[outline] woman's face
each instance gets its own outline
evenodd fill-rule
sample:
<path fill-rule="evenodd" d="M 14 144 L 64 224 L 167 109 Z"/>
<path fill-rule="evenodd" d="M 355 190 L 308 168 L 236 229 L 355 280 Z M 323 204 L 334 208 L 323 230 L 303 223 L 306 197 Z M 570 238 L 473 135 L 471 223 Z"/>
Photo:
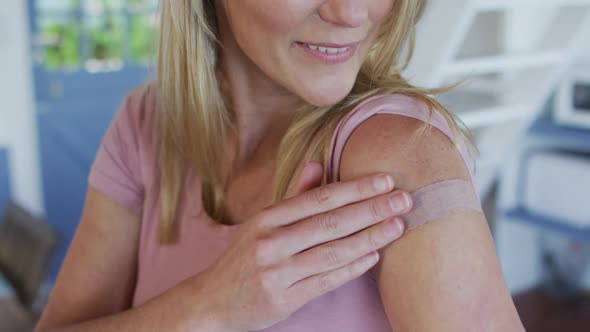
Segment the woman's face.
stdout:
<path fill-rule="evenodd" d="M 267 76 L 272 80 L 309 103 L 319 106 L 326 106 L 335 104 L 344 98 L 351 90 L 361 67 L 378 34 L 380 26 L 392 11 L 395 0 L 222 0 L 222 7 L 218 6 L 224 13 L 234 39 L 244 55 Z"/>

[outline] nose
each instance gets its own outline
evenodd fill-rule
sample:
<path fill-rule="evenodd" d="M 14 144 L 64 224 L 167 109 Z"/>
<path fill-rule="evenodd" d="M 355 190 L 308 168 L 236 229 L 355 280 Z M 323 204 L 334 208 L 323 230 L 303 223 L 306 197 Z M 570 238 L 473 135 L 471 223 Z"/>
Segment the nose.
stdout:
<path fill-rule="evenodd" d="M 366 0 L 328 0 L 322 4 L 319 10 L 319 14 L 322 20 L 335 25 L 353 28 L 359 27 L 366 23 L 369 19 L 369 7 Z"/>

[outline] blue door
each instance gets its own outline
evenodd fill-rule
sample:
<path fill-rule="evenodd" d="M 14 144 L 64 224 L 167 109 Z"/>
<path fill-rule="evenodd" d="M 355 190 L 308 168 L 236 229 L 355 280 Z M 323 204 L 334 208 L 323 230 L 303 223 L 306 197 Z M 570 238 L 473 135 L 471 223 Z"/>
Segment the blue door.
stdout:
<path fill-rule="evenodd" d="M 30 22 L 33 43 L 32 48 L 34 57 L 33 66 L 38 118 L 46 219 L 61 232 L 63 241 L 51 271 L 52 279 L 56 275 L 80 219 L 87 187 L 87 177 L 96 152 L 103 136 L 115 112 L 126 94 L 134 88 L 146 82 L 153 74 L 151 67 L 154 57 L 157 21 L 157 0 L 29 0 Z"/>

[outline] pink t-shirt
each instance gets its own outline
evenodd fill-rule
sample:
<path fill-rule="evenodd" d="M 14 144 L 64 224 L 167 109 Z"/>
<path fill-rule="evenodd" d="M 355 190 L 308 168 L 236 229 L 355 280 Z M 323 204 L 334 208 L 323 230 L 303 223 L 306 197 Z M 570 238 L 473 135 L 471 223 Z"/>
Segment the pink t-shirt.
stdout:
<path fill-rule="evenodd" d="M 173 245 L 162 246 L 158 244 L 158 190 L 155 171 L 157 166 L 155 155 L 158 141 L 156 97 L 146 88 L 131 94 L 125 101 L 112 123 L 104 139 L 90 174 L 89 181 L 91 186 L 131 210 L 141 214 L 141 233 L 139 249 L 137 281 L 132 305 L 138 306 L 159 295 L 186 279 L 203 271 L 222 254 L 240 225 L 229 226 L 216 224 L 204 212 L 200 204 L 200 189 L 198 176 L 193 183 L 187 183 L 185 195 L 178 214 L 179 240 Z M 287 319 L 265 330 L 274 332 L 349 331 L 384 332 L 392 330 L 387 318 L 375 280 L 370 273 L 366 274 L 307 304 Z M 365 120 L 376 114 L 397 114 L 411 117 L 424 121 L 428 121 L 428 111 L 425 105 L 415 99 L 400 95 L 383 95 L 368 99 L 343 120 L 334 135 L 328 168 L 330 180 L 337 180 L 340 159 L 344 145 L 354 129 Z M 430 122 L 450 137 L 451 133 L 443 117 L 436 112 Z M 472 161 L 464 148 L 462 154 L 470 173 L 473 174 Z"/>

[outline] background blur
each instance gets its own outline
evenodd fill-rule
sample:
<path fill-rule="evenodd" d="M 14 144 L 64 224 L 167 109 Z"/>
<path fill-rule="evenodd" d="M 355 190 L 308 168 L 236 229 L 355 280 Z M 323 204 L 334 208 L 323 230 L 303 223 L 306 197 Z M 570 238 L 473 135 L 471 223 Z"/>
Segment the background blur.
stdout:
<path fill-rule="evenodd" d="M 419 27 L 415 57 L 405 73 L 416 84 L 433 87 L 466 79 L 462 88 L 439 98 L 471 128 L 480 152 L 477 168 L 477 183 L 495 238 L 502 267 L 528 331 L 590 331 L 590 306 L 587 294 L 590 287 L 590 177 L 590 0 L 431 0 L 429 8 Z M 117 107 L 128 92 L 153 76 L 154 51 L 157 45 L 158 0 L 7 0 L 0 5 L 0 195 L 0 331 L 29 331 L 46 299 L 81 215 L 89 170 L 100 142 Z"/>

